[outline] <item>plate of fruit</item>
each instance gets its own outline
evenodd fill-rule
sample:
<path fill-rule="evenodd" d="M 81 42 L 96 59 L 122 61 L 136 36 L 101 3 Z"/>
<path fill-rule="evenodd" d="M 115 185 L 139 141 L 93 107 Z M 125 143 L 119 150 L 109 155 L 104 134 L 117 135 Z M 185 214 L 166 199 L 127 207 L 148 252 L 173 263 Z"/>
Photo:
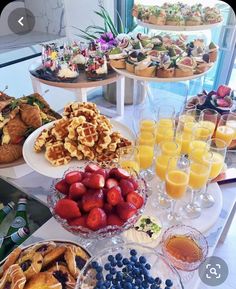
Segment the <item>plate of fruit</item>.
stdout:
<path fill-rule="evenodd" d="M 102 167 L 93 162 L 89 162 L 81 167 L 71 169 L 65 172 L 63 178 L 55 180 L 52 185 L 50 194 L 48 197 L 48 203 L 51 211 L 54 217 L 65 229 L 74 234 L 82 237 L 94 239 L 101 239 L 114 236 L 132 227 L 136 222 L 142 213 L 145 206 L 147 197 L 146 190 L 146 185 L 143 179 L 135 173 L 133 174 L 115 165 Z"/>

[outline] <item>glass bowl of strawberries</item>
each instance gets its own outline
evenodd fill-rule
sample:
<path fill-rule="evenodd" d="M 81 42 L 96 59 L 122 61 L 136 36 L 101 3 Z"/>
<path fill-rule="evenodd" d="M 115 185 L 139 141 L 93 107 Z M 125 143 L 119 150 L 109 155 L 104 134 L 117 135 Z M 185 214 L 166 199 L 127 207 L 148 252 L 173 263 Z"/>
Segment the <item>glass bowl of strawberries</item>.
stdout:
<path fill-rule="evenodd" d="M 72 168 L 66 171 L 62 179 L 57 179 L 53 181 L 48 198 L 48 204 L 54 217 L 65 229 L 74 234 L 85 238 L 96 239 L 101 239 L 115 236 L 134 226 L 144 209 L 147 198 L 147 190 L 145 182 L 140 175 L 125 170 L 115 165 L 103 167 L 96 163 L 89 162 L 80 167 Z"/>

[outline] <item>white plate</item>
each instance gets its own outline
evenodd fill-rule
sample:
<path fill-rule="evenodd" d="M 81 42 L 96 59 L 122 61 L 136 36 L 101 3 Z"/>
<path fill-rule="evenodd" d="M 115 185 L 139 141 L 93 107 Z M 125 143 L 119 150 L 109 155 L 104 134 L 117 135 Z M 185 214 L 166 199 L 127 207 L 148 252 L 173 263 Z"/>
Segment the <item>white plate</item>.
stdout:
<path fill-rule="evenodd" d="M 203 73 L 199 74 L 195 74 L 191 76 L 185 77 L 178 77 L 168 78 L 150 77 L 146 77 L 138 76 L 133 73 L 128 72 L 126 69 L 119 69 L 112 67 L 116 72 L 126 77 L 133 79 L 142 81 L 157 82 L 174 82 L 185 81 L 194 79 L 199 78 L 203 76 L 209 72 L 214 66 L 213 64 L 208 70 Z"/>
<path fill-rule="evenodd" d="M 145 27 L 151 29 L 165 31 L 177 31 L 181 32 L 188 31 L 195 31 L 210 30 L 221 25 L 222 25 L 223 21 L 217 23 L 211 24 L 207 24 L 195 26 L 181 26 L 163 25 L 158 25 L 142 22 L 142 21 L 137 19 L 137 24 L 140 26 Z"/>
<path fill-rule="evenodd" d="M 33 148 L 35 141 L 38 136 L 42 131 L 44 129 L 48 128 L 52 126 L 53 122 L 51 122 L 39 128 L 32 133 L 27 139 L 24 144 L 23 149 L 23 156 L 27 164 L 35 171 L 39 173 L 48 177 L 55 178 L 61 178 L 66 170 L 67 170 L 71 167 L 74 167 L 82 165 L 86 162 L 84 161 L 80 161 L 73 159 L 69 164 L 55 167 L 50 164 L 46 159 L 43 152 L 35 153 Z M 113 126 L 113 131 L 118 131 L 125 137 L 134 142 L 135 137 L 132 131 L 126 126 L 121 123 L 111 119 L 111 122 Z"/>

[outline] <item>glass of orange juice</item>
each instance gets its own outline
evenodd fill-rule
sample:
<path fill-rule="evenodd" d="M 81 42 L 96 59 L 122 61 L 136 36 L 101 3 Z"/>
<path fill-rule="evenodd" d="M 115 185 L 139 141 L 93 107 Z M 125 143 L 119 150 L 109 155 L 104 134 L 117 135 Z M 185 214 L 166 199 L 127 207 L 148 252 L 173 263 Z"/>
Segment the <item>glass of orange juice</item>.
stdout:
<path fill-rule="evenodd" d="M 208 142 L 211 138 L 211 131 L 208 127 L 204 126 L 201 125 L 197 123 L 194 127 L 193 130 L 192 139 L 189 145 L 189 153 L 191 153 L 191 151 L 197 148 L 203 148 L 203 149 L 207 147 L 207 140 Z"/>
<path fill-rule="evenodd" d="M 147 131 L 140 131 L 138 135 L 138 139 L 137 140 L 139 144 L 153 146 L 154 148 L 155 144 L 155 134 L 151 132 Z"/>
<path fill-rule="evenodd" d="M 168 219 L 169 224 L 175 224 L 180 223 L 182 217 L 176 210 L 176 206 L 177 200 L 178 200 L 184 197 L 186 193 L 189 181 L 190 169 L 190 163 L 189 159 L 182 155 L 183 156 L 176 156 L 169 159 L 165 180 L 165 189 L 167 194 L 172 200 L 172 207 L 170 211 L 167 216 L 167 221 Z"/>
<path fill-rule="evenodd" d="M 227 120 L 226 125 L 232 128 L 233 130 L 234 128 L 234 135 L 233 140 L 236 140 L 236 114 L 234 113 L 229 113 L 228 116 Z"/>
<path fill-rule="evenodd" d="M 139 173 L 140 169 L 139 161 L 137 157 L 138 153 L 138 148 L 134 146 L 129 146 L 131 147 L 123 147 L 118 149 L 117 151 L 119 159 L 119 165 L 123 168 L 131 172 L 132 173 L 133 171 L 137 173 Z"/>
<path fill-rule="evenodd" d="M 225 142 L 227 146 L 228 147 L 231 143 L 235 136 L 235 130 L 232 126 L 232 124 L 228 123 L 228 114 L 223 114 L 225 115 L 222 115 L 218 124 L 215 135 L 216 138 L 221 140 Z M 218 146 L 220 146 L 220 142 L 219 141 Z"/>
<path fill-rule="evenodd" d="M 224 165 L 224 164 L 227 148 L 226 142 L 222 140 L 215 138 L 213 138 L 207 142 L 208 151 L 207 153 L 203 155 L 203 163 L 210 163 L 211 167 L 208 180 L 205 191 L 200 195 L 201 207 L 204 208 L 208 208 L 214 205 L 215 201 L 212 195 L 207 192 L 208 188 L 210 182 L 214 179 L 222 172 Z"/>
<path fill-rule="evenodd" d="M 213 109 L 205 109 L 201 111 L 199 119 L 199 125 L 206 127 L 211 130 L 211 136 L 213 135 L 215 130 L 218 119 L 218 115 L 219 115 L 217 111 Z"/>
<path fill-rule="evenodd" d="M 173 120 L 175 116 L 175 110 L 174 106 L 170 105 L 161 104 L 157 109 L 157 113 L 156 117 L 157 121 L 158 122 L 163 119 L 166 120 Z"/>
<path fill-rule="evenodd" d="M 159 144 L 164 141 L 171 141 L 174 139 L 175 131 L 175 127 L 174 120 L 168 119 L 162 119 L 157 123 L 156 130 L 156 143 Z"/>
<path fill-rule="evenodd" d="M 189 149 L 190 143 L 191 142 L 193 138 L 193 134 L 192 123 L 190 123 L 190 125 L 189 129 L 185 129 L 188 128 L 188 123 L 183 122 L 179 121 L 178 124 L 176 131 L 175 137 L 175 141 L 179 144 L 180 148 L 182 154 L 187 154 L 189 153 Z"/>

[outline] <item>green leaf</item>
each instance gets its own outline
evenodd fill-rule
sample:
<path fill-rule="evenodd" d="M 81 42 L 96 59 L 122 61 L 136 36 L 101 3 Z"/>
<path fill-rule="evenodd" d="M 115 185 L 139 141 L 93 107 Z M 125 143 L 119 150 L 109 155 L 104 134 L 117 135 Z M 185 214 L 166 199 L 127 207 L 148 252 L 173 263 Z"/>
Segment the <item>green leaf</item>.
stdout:
<path fill-rule="evenodd" d="M 105 16 L 107 20 L 107 23 L 110 28 L 112 33 L 113 33 L 114 36 L 117 36 L 119 33 L 116 28 L 108 12 L 103 6 L 99 5 L 100 8 L 102 12 Z"/>
<path fill-rule="evenodd" d="M 91 39 L 97 39 L 97 37 L 81 29 L 77 28 L 73 26 L 71 27 L 73 27 L 80 31 L 81 32 L 85 34 L 85 36 L 90 38 Z"/>
<path fill-rule="evenodd" d="M 100 26 L 92 25 L 88 26 L 85 30 L 87 32 L 91 29 L 96 29 L 100 30 L 104 32 L 107 32 L 104 30 L 106 29 Z"/>
<path fill-rule="evenodd" d="M 125 33 L 124 25 L 120 15 L 118 11 L 116 10 L 118 18 L 120 25 L 120 33 Z"/>
<path fill-rule="evenodd" d="M 135 24 L 128 29 L 127 33 L 129 33 L 136 29 L 136 27 L 139 25 L 135 23 Z"/>

